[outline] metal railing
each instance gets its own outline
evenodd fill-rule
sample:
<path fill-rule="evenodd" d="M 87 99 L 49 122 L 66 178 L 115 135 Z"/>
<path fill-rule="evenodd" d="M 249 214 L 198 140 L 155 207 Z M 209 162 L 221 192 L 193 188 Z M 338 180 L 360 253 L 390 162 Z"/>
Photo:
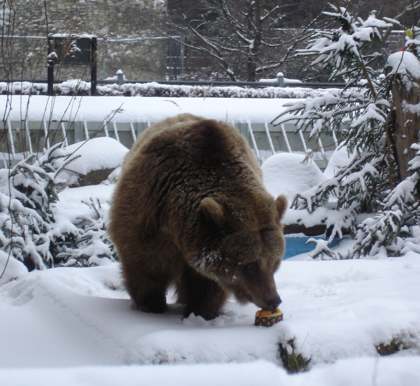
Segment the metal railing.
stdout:
<path fill-rule="evenodd" d="M 0 141 L 0 156 L 5 163 L 9 156 L 14 160 L 18 160 L 29 154 L 49 147 L 58 142 L 63 142 L 67 145 L 103 136 L 113 138 L 129 148 L 133 145 L 137 138 L 152 122 L 146 121 L 95 121 L 33 121 L 26 119 L 20 121 L 14 121 L 10 120 L 0 123 L 0 131 L 4 139 Z M 317 153 L 315 159 L 321 168 L 325 166 L 329 153 L 337 147 L 338 143 L 334 131 L 324 131 L 318 139 L 310 138 L 308 133 L 297 130 L 293 124 L 284 124 L 273 126 L 267 122 L 256 123 L 248 120 L 244 122 L 229 121 L 229 123 L 236 127 L 247 140 L 260 162 L 269 156 L 278 152 L 310 152 Z"/>

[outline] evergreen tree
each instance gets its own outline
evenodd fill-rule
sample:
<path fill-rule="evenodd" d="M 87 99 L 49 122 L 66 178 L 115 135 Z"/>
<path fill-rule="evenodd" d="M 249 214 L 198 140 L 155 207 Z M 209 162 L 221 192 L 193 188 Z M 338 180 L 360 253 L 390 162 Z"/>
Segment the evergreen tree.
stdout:
<path fill-rule="evenodd" d="M 72 222 L 63 218 L 58 222 L 55 216 L 54 207 L 58 200 L 58 185 L 56 181 L 56 175 L 75 157 L 69 157 L 63 150 L 61 144 L 57 144 L 40 155 L 34 154 L 19 162 L 13 168 L 0 170 L 0 250 L 8 254 L 10 258 L 16 259 L 24 263 L 29 270 L 36 269 L 43 269 L 63 265 L 79 266 L 98 265 L 116 259 L 112 245 L 106 234 L 105 217 L 101 202 L 91 199 L 87 204 L 91 210 L 90 216 L 78 217 Z"/>
<path fill-rule="evenodd" d="M 78 216 L 74 222 L 75 230 L 67 235 L 66 239 L 61 245 L 60 251 L 56 257 L 56 264 L 67 266 L 75 266 L 79 267 L 84 266 L 102 265 L 116 260 L 116 253 L 106 231 L 106 211 L 99 199 L 90 198 L 88 202 L 83 202 L 90 208 L 90 216 Z"/>
<path fill-rule="evenodd" d="M 331 5 L 332 11 L 323 14 L 338 24 L 338 28 L 315 32 L 307 48 L 300 51 L 298 55 L 311 55 L 316 56 L 312 64 L 330 70 L 332 79 L 343 79 L 346 83 L 345 89 L 292 104 L 277 118 L 276 122 L 296 121 L 300 130 L 310 130 L 310 135 L 317 138 L 326 127 L 338 134 L 342 146 L 346 146 L 350 155 L 347 165 L 339 170 L 333 178 L 328 179 L 312 190 L 297 195 L 292 204 L 294 208 L 307 209 L 310 213 L 322 206 L 330 207 L 334 221 L 330 239 L 349 229 L 357 239 L 352 250 L 347 257 L 357 257 L 376 254 L 383 249 L 389 254 L 397 255 L 405 251 L 405 240 L 413 235 L 413 228 L 420 217 L 418 184 L 419 180 L 417 157 L 409 162 L 409 171 L 402 173 L 401 155 L 409 150 L 398 146 L 393 88 L 396 81 L 400 81 L 406 89 L 419 86 L 420 74 L 417 46 L 418 40 L 413 36 L 408 38 L 405 51 L 396 54 L 388 59 L 385 53 L 384 44 L 397 20 L 386 18 L 379 19 L 374 11 L 365 19 L 353 16 L 346 8 Z M 364 213 L 378 213 L 375 217 L 359 222 L 360 215 Z M 418 145 L 414 145 L 415 151 L 418 158 Z M 417 29 L 412 29 L 414 35 Z"/>
<path fill-rule="evenodd" d="M 57 201 L 57 194 L 54 183 L 54 175 L 65 155 L 61 151 L 60 146 L 56 145 L 38 158 L 35 154 L 19 162 L 12 169 L 0 169 L 0 249 L 21 261 L 30 269 L 41 269 L 50 267 L 54 264 L 55 244 L 56 237 L 50 226 L 54 223 L 54 217 L 51 205 Z"/>

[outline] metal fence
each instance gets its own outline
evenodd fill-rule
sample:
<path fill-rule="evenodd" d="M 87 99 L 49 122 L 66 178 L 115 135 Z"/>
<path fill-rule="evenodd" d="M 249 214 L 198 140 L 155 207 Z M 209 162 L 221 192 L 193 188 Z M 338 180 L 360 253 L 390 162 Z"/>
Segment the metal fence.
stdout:
<path fill-rule="evenodd" d="M 139 135 L 153 122 L 145 121 L 98 121 L 36 121 L 25 119 L 21 121 L 14 121 L 10 120 L 0 123 L 0 156 L 5 164 L 10 157 L 14 160 L 19 160 L 31 153 L 38 152 L 59 142 L 69 145 L 94 138 L 104 136 L 113 138 L 129 148 L 133 145 Z M 308 133 L 297 130 L 293 124 L 283 124 L 274 126 L 267 122 L 256 123 L 249 121 L 241 122 L 229 121 L 230 124 L 237 128 L 246 139 L 254 151 L 260 163 L 269 156 L 278 152 L 299 152 L 303 153 L 314 152 L 315 160 L 321 168 L 325 167 L 330 154 L 337 146 L 337 139 L 334 132 L 325 130 L 318 139 L 310 138 Z"/>

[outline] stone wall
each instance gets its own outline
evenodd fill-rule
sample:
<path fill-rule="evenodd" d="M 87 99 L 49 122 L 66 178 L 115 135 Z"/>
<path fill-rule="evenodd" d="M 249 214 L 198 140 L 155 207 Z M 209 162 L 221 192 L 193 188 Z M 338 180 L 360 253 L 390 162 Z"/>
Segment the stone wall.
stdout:
<path fill-rule="evenodd" d="M 122 68 L 128 79 L 137 80 L 157 80 L 166 78 L 166 58 L 168 39 L 153 39 L 162 34 L 161 25 L 163 10 L 163 2 L 154 0 L 47 0 L 47 18 L 42 0 L 16 0 L 13 28 L 9 25 L 9 33 L 17 37 L 9 40 L 11 49 L 6 56 L 0 59 L 0 78 L 7 78 L 35 80 L 41 80 L 46 78 L 47 33 L 92 34 L 98 36 L 98 80 L 115 75 L 115 71 Z M 74 77 L 88 79 L 90 71 L 85 66 L 77 67 L 60 66 L 57 70 L 57 79 L 64 79 Z M 135 40 L 117 41 L 121 37 L 131 37 L 136 37 Z"/>

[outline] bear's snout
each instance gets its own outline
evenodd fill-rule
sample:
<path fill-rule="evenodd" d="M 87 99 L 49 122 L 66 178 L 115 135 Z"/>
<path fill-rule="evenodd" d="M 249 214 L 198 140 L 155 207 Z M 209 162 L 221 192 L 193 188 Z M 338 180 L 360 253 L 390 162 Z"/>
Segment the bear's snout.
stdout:
<path fill-rule="evenodd" d="M 265 302 L 266 304 L 265 308 L 264 306 L 263 308 L 269 310 L 273 310 L 277 308 L 281 302 L 281 299 L 279 295 L 277 293 L 273 298 L 269 299 Z"/>
<path fill-rule="evenodd" d="M 281 303 L 281 299 L 277 291 L 275 283 L 274 278 L 270 278 L 264 277 L 264 279 L 259 281 L 259 283 L 251 283 L 256 285 L 248 287 L 252 300 L 252 302 L 262 309 L 270 310 L 274 310 Z"/>

